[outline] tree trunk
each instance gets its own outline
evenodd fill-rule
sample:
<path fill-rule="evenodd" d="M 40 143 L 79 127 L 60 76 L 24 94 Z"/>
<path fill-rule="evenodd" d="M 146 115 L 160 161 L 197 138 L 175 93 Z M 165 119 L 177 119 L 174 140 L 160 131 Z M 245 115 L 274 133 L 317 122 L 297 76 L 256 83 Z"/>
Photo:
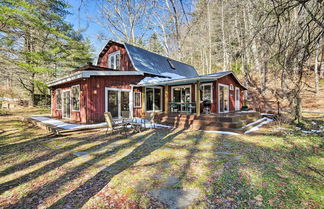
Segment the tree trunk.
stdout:
<path fill-rule="evenodd" d="M 318 68 L 318 52 L 316 52 L 315 59 L 315 65 L 314 69 L 315 79 L 315 92 L 317 96 L 319 93 L 319 83 Z"/>
<path fill-rule="evenodd" d="M 222 38 L 223 54 L 223 71 L 226 71 L 227 62 L 226 55 L 227 55 L 225 38 L 224 19 L 224 1 L 222 0 L 221 3 L 221 22 Z"/>

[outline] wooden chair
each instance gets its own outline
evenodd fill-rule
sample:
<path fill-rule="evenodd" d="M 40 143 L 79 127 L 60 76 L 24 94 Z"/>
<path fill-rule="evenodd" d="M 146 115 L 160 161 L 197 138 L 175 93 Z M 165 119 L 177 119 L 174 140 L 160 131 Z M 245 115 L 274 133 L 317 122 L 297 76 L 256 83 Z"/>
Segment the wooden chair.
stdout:
<path fill-rule="evenodd" d="M 113 133 L 114 130 L 118 129 L 122 129 L 123 132 L 127 134 L 127 127 L 126 123 L 123 122 L 125 121 L 114 121 L 110 112 L 105 112 L 104 114 L 105 120 L 107 124 L 106 136 L 109 131 L 110 131 L 110 134 Z"/>
<path fill-rule="evenodd" d="M 154 113 L 145 113 L 144 116 L 141 121 L 144 126 L 144 128 L 146 128 L 146 124 L 150 124 L 151 126 L 151 128 L 155 128 L 155 124 L 154 120 L 155 116 Z"/>

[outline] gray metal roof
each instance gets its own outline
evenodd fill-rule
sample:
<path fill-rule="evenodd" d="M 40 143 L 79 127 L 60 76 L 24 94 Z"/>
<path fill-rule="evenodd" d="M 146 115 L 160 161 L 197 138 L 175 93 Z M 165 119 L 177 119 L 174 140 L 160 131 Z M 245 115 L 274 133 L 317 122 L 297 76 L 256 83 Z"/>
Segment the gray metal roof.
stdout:
<path fill-rule="evenodd" d="M 123 43 L 133 64 L 136 70 L 141 71 L 145 73 L 163 76 L 162 73 L 170 73 L 177 74 L 184 77 L 189 78 L 198 76 L 198 74 L 194 67 L 178 61 L 157 54 L 135 46 L 125 43 Z M 170 66 L 168 59 L 172 62 L 175 68 L 174 69 Z"/>

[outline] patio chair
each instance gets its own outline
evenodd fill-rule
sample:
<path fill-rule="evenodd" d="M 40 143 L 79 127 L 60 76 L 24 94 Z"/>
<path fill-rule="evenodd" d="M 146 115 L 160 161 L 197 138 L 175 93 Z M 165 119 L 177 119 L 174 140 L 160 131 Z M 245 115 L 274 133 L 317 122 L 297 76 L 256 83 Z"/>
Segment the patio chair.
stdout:
<path fill-rule="evenodd" d="M 123 121 L 119 121 L 113 120 L 112 116 L 110 112 L 105 112 L 104 114 L 105 120 L 107 124 L 106 136 L 109 131 L 110 131 L 110 134 L 114 132 L 113 131 L 117 129 L 121 129 L 125 133 L 127 134 L 127 123 L 126 123 Z"/>
<path fill-rule="evenodd" d="M 144 128 L 146 128 L 146 124 L 149 124 L 150 126 L 150 128 L 155 128 L 155 125 L 154 118 L 155 117 L 154 113 L 146 113 L 142 119 L 141 122 L 144 126 Z"/>

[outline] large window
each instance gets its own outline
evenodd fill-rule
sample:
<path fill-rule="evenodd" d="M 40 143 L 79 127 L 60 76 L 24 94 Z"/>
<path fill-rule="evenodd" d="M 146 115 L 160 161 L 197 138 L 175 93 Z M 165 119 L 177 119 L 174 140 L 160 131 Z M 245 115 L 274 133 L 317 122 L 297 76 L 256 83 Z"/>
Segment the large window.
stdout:
<path fill-rule="evenodd" d="M 211 102 L 212 102 L 212 84 L 202 84 L 200 87 L 200 92 L 201 92 L 200 96 L 201 101 L 207 101 L 207 100 Z"/>
<path fill-rule="evenodd" d="M 156 111 L 162 111 L 162 89 L 160 88 L 146 88 L 146 111 L 151 111 L 155 112 Z"/>
<path fill-rule="evenodd" d="M 120 51 L 116 51 L 116 52 L 110 54 L 108 60 L 108 67 L 114 69 L 119 70 L 120 68 Z"/>
<path fill-rule="evenodd" d="M 61 89 L 56 89 L 55 95 L 56 97 L 56 109 L 60 110 L 62 107 L 62 100 Z"/>
<path fill-rule="evenodd" d="M 136 108 L 140 108 L 141 106 L 141 92 L 134 92 L 134 107 Z"/>
<path fill-rule="evenodd" d="M 74 86 L 72 86 L 72 111 L 79 111 L 80 109 L 80 86 L 78 85 Z"/>

